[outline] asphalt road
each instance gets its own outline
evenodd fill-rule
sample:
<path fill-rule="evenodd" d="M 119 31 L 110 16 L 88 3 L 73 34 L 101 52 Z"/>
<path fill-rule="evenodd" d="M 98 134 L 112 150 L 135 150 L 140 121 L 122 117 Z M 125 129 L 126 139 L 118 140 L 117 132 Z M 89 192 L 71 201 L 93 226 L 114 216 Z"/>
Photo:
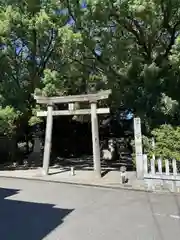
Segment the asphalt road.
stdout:
<path fill-rule="evenodd" d="M 104 240 L 167 240 L 175 240 L 180 239 L 180 197 L 173 195 L 163 195 L 129 191 L 123 190 L 112 190 L 96 188 L 84 187 L 55 183 L 21 180 L 17 180 L 0 178 L 0 239 L 5 240 Z"/>

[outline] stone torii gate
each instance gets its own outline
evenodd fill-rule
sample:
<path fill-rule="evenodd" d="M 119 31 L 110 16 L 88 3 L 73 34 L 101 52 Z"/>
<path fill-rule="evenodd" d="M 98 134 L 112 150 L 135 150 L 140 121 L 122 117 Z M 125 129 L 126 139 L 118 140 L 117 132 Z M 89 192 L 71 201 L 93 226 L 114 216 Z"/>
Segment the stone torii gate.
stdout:
<path fill-rule="evenodd" d="M 101 171 L 100 152 L 99 139 L 98 118 L 98 114 L 106 114 L 110 113 L 110 108 L 97 108 L 97 102 L 100 100 L 108 99 L 109 95 L 111 94 L 111 90 L 107 90 L 105 91 L 101 91 L 97 93 L 93 94 L 75 95 L 68 96 L 52 97 L 34 96 L 34 98 L 38 104 L 43 104 L 47 105 L 47 111 L 41 111 L 37 112 L 37 117 L 47 117 L 46 128 L 45 140 L 43 160 L 43 173 L 48 176 L 50 158 L 51 146 L 52 135 L 53 121 L 53 116 L 57 116 L 78 115 L 91 115 L 92 138 L 93 153 L 93 157 L 94 171 L 97 177 L 101 177 Z M 75 104 L 81 102 L 87 102 L 91 105 L 91 109 L 75 109 Z M 67 103 L 70 109 L 66 110 L 53 110 L 53 104 L 62 104 Z"/>

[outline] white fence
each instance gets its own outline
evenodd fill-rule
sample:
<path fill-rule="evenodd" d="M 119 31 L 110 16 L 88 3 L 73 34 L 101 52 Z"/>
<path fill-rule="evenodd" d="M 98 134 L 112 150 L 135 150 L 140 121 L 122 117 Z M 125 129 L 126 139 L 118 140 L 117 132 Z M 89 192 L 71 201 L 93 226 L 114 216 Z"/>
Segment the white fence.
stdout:
<path fill-rule="evenodd" d="M 144 178 L 151 179 L 169 180 L 172 181 L 180 181 L 180 174 L 179 170 L 180 162 L 175 160 L 175 159 L 170 160 L 166 159 L 167 160 L 157 159 L 153 158 L 148 161 L 147 155 L 143 155 L 144 176 Z"/>

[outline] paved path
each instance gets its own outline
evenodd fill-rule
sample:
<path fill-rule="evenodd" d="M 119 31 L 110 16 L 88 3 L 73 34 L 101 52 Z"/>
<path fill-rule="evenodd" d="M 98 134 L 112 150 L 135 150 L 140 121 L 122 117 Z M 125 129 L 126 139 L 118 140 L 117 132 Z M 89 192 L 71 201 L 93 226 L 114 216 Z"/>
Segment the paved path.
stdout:
<path fill-rule="evenodd" d="M 101 186 L 113 188 L 120 188 L 124 187 L 121 183 L 121 176 L 120 171 L 102 171 L 103 175 L 103 177 L 101 178 L 97 178 L 94 172 L 95 171 L 83 170 L 75 170 L 75 175 L 73 176 L 72 177 L 70 168 L 64 169 L 66 168 L 60 168 L 57 166 L 54 167 L 49 169 L 49 175 L 45 176 L 44 175 L 41 168 L 25 170 L 1 171 L 0 172 L 0 177 L 6 177 L 38 180 L 57 182 L 66 183 L 71 183 L 97 186 Z M 145 188 L 145 182 L 141 180 L 137 180 L 136 176 L 136 172 L 129 172 L 128 171 L 127 176 L 129 180 L 125 187 L 129 189 L 139 189 L 144 190 Z"/>
<path fill-rule="evenodd" d="M 0 178 L 0 239 L 5 240 L 86 240 L 166 240 L 175 240 L 180 239 L 180 197 L 173 195 L 162 195 L 147 193 L 122 190 L 112 190 L 96 188 L 84 187 L 54 183 Z"/>

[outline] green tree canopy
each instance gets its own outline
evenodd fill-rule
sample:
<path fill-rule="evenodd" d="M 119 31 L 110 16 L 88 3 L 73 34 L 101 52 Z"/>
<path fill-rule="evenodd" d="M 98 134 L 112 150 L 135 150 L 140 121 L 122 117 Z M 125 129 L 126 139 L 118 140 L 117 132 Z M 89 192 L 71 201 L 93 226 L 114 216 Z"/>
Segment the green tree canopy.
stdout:
<path fill-rule="evenodd" d="M 180 21 L 180 2 L 176 0 L 103 0 L 91 0 L 81 1 L 67 0 L 63 1 L 53 0 L 18 0 L 0 0 L 0 99 L 2 107 L 10 106 L 26 114 L 28 119 L 32 114 L 34 106 L 32 95 L 34 92 L 48 96 L 55 95 L 73 94 L 90 92 L 108 88 L 113 89 L 112 102 L 112 107 L 121 107 L 132 110 L 136 115 L 140 116 L 147 130 L 160 124 L 167 123 L 177 124 L 179 116 L 179 83 L 180 64 L 179 57 L 180 43 L 179 39 Z"/>

